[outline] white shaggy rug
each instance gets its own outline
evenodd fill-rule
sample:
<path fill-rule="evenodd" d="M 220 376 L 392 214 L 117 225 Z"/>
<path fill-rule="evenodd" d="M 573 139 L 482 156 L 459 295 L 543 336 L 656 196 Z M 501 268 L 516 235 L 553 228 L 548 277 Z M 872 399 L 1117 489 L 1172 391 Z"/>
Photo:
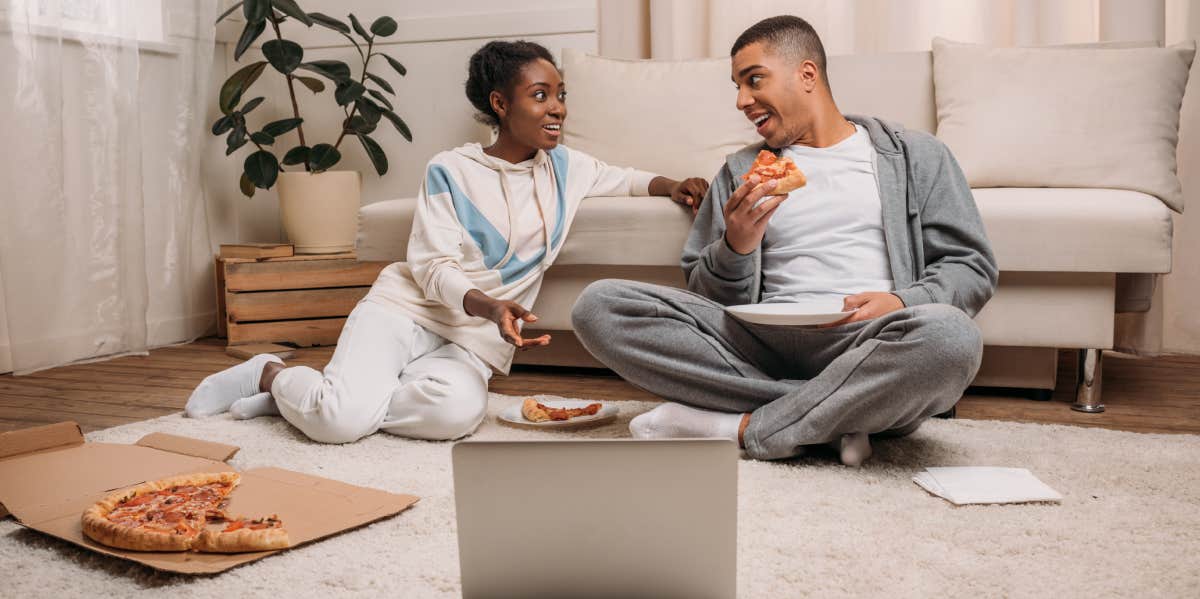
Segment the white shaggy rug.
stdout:
<path fill-rule="evenodd" d="M 861 470 L 844 468 L 825 455 L 783 463 L 742 461 L 739 474 L 739 597 L 855 596 L 954 597 L 1169 597 L 1200 596 L 1200 436 L 1139 434 L 1071 427 L 960 420 L 933 420 L 909 438 L 876 442 L 874 458 Z M 224 598 L 251 594 L 323 597 L 333 596 L 454 597 L 460 594 L 449 444 L 413 441 L 382 434 L 343 447 L 310 443 L 278 417 L 237 423 L 224 417 L 196 421 L 175 415 L 91 433 L 92 441 L 132 442 L 149 432 L 160 431 L 234 444 L 243 448 L 231 462 L 238 469 L 275 466 L 423 497 L 414 508 L 393 518 L 213 576 L 192 577 L 160 573 L 132 563 L 97 555 L 20 527 L 10 519 L 0 522 L 0 597 L 155 596 Z M 910 480 L 915 471 L 940 464 L 1026 467 L 1065 496 L 1062 504 L 956 507 L 925 493 Z M 493 394 L 490 416 L 475 436 L 480 439 L 533 439 L 570 435 L 594 437 L 627 437 L 627 421 L 653 404 L 621 401 L 619 422 L 578 434 L 517 430 L 497 424 L 494 415 L 517 399 Z"/>

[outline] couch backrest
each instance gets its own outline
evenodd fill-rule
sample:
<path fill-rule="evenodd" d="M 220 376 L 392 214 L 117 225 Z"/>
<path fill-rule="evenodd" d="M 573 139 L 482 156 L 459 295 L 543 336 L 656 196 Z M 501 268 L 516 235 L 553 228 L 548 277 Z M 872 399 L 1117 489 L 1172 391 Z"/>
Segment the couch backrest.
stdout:
<path fill-rule="evenodd" d="M 737 91 L 730 79 L 729 59 L 723 58 L 681 61 L 629 60 L 595 57 L 570 49 L 564 51 L 563 71 L 569 94 L 569 113 L 564 129 L 564 143 L 611 164 L 640 168 L 675 178 L 694 176 L 712 178 L 724 162 L 725 156 L 748 144 L 762 140 L 735 105 Z M 830 57 L 828 67 L 834 96 L 842 112 L 873 115 L 900 122 L 908 127 L 932 131 L 936 123 L 933 98 L 931 52 Z"/>

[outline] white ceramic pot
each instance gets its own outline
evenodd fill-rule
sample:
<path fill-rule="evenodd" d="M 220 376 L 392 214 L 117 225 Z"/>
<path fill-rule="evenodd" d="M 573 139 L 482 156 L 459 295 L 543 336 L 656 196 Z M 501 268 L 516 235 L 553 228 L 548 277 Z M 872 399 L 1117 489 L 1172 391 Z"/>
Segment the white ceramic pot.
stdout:
<path fill-rule="evenodd" d="M 283 228 L 298 254 L 321 254 L 354 251 L 361 191 L 361 174 L 356 171 L 327 171 L 320 173 L 298 172 L 284 172 L 279 175 L 278 188 Z"/>

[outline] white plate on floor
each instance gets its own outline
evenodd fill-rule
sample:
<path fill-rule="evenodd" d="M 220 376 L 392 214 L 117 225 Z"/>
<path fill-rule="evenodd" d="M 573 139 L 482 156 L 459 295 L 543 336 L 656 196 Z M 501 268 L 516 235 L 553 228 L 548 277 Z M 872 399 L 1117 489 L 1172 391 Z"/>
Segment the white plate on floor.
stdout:
<path fill-rule="evenodd" d="M 842 311 L 839 304 L 821 303 L 780 303 L 750 304 L 725 307 L 727 311 L 739 320 L 756 324 L 786 326 L 813 326 L 834 323 L 847 317 L 858 310 Z"/>
<path fill-rule="evenodd" d="M 514 405 L 502 410 L 497 418 L 504 424 L 526 428 L 549 429 L 571 429 L 606 424 L 615 419 L 619 410 L 616 406 L 610 403 L 595 401 L 567 399 L 554 400 L 534 398 L 544 405 L 555 408 L 583 408 L 593 403 L 601 403 L 601 408 L 596 414 L 581 416 L 564 421 L 531 422 L 522 416 L 521 409 L 524 398 Z"/>

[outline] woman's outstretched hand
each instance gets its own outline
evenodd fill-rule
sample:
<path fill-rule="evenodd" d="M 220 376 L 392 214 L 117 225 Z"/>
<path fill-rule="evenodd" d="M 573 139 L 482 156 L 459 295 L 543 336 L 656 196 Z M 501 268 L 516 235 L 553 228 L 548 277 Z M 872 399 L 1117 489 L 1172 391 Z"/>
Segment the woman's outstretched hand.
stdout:
<path fill-rule="evenodd" d="M 551 339 L 550 335 L 543 335 L 537 338 L 525 339 L 521 337 L 521 323 L 526 322 L 532 323 L 538 321 L 536 316 L 516 302 L 509 300 L 497 300 L 488 296 L 478 289 L 473 289 L 464 296 L 464 309 L 471 315 L 488 319 L 496 324 L 502 337 L 509 343 L 522 350 L 534 347 L 549 345 Z"/>

